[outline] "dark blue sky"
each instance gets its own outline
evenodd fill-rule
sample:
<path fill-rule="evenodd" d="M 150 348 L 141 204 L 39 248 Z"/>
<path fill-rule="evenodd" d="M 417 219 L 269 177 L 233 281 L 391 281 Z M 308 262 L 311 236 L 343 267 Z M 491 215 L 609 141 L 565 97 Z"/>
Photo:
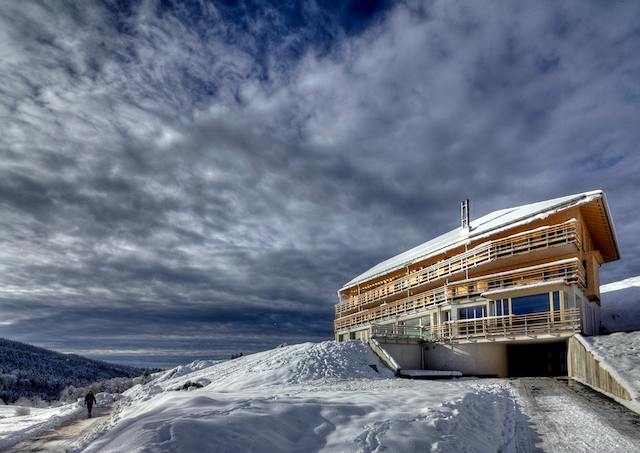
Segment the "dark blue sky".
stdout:
<path fill-rule="evenodd" d="M 470 197 L 472 218 L 500 209 L 595 189 L 606 191 L 624 259 L 601 268 L 603 284 L 640 274 L 636 200 L 640 189 L 640 5 L 633 2 L 514 2 L 497 6 L 494 2 L 386 2 L 150 1 L 25 1 L 0 4 L 0 266 L 0 336 L 66 352 L 135 365 L 174 365 L 200 358 L 225 358 L 289 343 L 330 339 L 336 291 L 347 281 L 379 262 L 458 226 L 460 201 Z"/>

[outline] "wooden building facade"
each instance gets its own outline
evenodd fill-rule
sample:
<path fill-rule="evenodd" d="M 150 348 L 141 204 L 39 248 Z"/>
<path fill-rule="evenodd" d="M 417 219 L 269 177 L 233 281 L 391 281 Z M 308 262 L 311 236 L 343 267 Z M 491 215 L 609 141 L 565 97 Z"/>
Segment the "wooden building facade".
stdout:
<path fill-rule="evenodd" d="M 584 193 L 494 212 L 470 222 L 468 202 L 463 203 L 459 228 L 379 264 L 345 284 L 338 292 L 340 301 L 335 307 L 334 333 L 337 341 L 375 338 L 397 354 L 409 368 L 438 369 L 456 368 L 469 374 L 508 375 L 518 374 L 517 358 L 525 349 L 515 349 L 513 345 L 549 344 L 540 354 L 578 332 L 591 336 L 599 332 L 600 316 L 599 269 L 602 264 L 619 259 L 620 255 L 614 228 L 605 195 L 601 190 Z M 562 372 L 566 367 L 560 359 L 556 367 Z"/>

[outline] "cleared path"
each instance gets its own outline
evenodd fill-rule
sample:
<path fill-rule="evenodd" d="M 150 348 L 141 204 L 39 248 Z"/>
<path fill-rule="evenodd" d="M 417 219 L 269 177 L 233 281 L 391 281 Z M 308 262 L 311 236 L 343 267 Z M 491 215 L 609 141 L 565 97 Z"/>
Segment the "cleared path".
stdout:
<path fill-rule="evenodd" d="M 516 445 L 518 453 L 573 453 L 596 452 L 601 453 L 640 452 L 640 416 L 628 410 L 614 401 L 575 382 L 566 380 L 560 381 L 550 378 L 521 378 L 512 380 L 520 395 L 520 410 L 516 430 L 517 441 Z"/>
<path fill-rule="evenodd" d="M 26 453 L 37 452 L 60 453 L 72 452 L 83 446 L 81 440 L 90 430 L 106 420 L 112 412 L 113 407 L 100 407 L 94 406 L 91 419 L 87 417 L 87 413 L 85 410 L 79 415 L 68 420 L 64 423 L 31 439 L 20 443 L 12 447 L 7 451 L 11 453 Z"/>

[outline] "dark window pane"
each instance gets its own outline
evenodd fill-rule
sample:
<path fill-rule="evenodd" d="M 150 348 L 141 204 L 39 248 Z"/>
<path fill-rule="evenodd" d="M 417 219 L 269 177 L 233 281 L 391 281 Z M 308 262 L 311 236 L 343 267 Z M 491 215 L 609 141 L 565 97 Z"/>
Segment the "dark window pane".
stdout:
<path fill-rule="evenodd" d="M 556 291 L 554 292 L 553 293 L 553 303 L 554 311 L 559 311 L 560 309 L 560 304 L 559 293 L 560 292 Z"/>
<path fill-rule="evenodd" d="M 550 311 L 549 296 L 547 292 L 543 294 L 539 294 L 512 298 L 512 304 L 513 314 L 517 315 Z"/>

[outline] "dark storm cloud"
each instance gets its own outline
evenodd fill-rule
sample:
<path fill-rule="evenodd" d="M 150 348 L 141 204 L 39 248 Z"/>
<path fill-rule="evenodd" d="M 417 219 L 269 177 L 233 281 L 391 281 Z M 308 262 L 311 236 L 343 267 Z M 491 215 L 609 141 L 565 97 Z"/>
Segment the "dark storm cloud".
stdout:
<path fill-rule="evenodd" d="M 152 0 L 136 2 L 21 2 L 0 6 L 0 158 L 1 336 L 57 349 L 149 365 L 179 363 L 196 358 L 223 358 L 288 343 L 329 338 L 337 288 L 370 266 L 457 226 L 459 201 L 471 197 L 473 218 L 498 209 L 599 188 L 608 194 L 624 260 L 602 267 L 603 282 L 640 274 L 637 216 L 640 67 L 639 7 L 627 4 L 524 2 L 497 6 L 491 3 L 421 2 L 190 2 Z"/>

